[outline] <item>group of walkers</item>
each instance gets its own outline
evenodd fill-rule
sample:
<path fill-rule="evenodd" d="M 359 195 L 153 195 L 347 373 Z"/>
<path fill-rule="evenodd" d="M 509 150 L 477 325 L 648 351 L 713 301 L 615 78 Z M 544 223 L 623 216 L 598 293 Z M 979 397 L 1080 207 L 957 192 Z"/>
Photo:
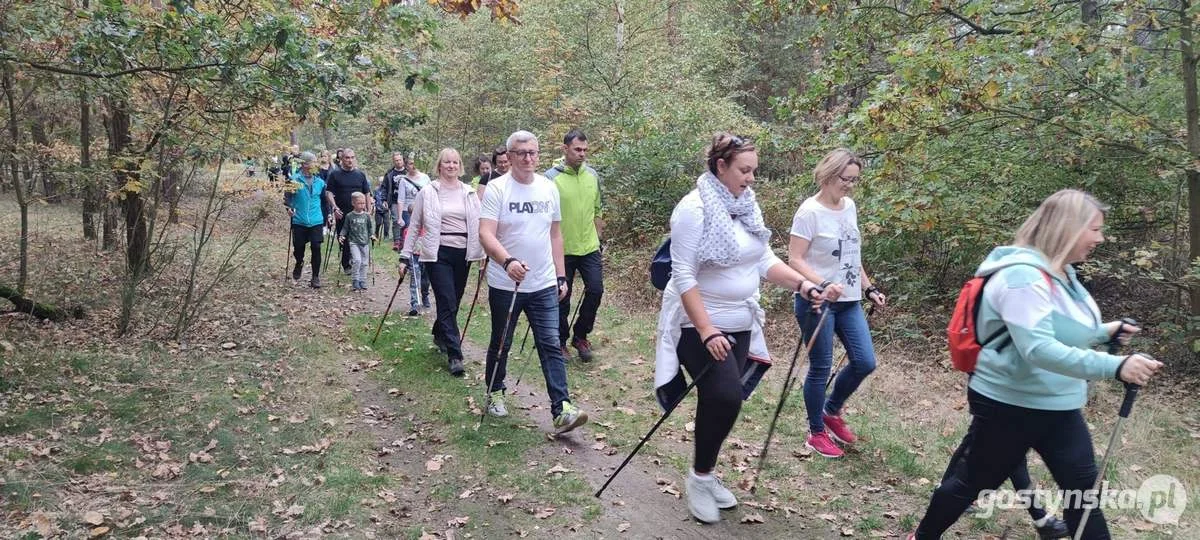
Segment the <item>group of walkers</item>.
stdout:
<path fill-rule="evenodd" d="M 290 178 L 284 201 L 292 218 L 295 265 L 292 279 L 301 277 L 306 245 L 312 249 L 310 286 L 320 288 L 322 231 L 332 230 L 342 244 L 342 271 L 354 274 L 353 289 L 366 288 L 358 273 L 369 258 L 370 243 L 390 229 L 402 279 L 409 277 L 411 316 L 430 306 L 430 289 L 437 312 L 431 332 L 433 343 L 446 357 L 448 373 L 460 377 L 466 373 L 457 316 L 473 263 L 483 262 L 480 281 L 486 273 L 492 328 L 485 365 L 488 414 L 502 418 L 508 414 L 505 400 L 507 359 L 519 315 L 524 314 L 533 335 L 550 400 L 552 421 L 557 431 L 565 433 L 587 423 L 588 416 L 570 400 L 566 366 L 573 346 L 582 362 L 591 361 L 594 355 L 589 338 L 603 294 L 600 234 L 603 228 L 600 182 L 595 170 L 585 164 L 589 144 L 583 131 L 571 130 L 563 137 L 562 155 L 544 175 L 537 172 L 540 154 L 538 137 L 527 131 L 516 131 L 488 157 L 473 162 L 479 188 L 462 181 L 464 164 L 458 150 L 446 147 L 438 153 L 433 179 L 417 170 L 411 156 L 394 153 L 392 168 L 383 175 L 375 192 L 357 165 L 354 149 L 339 149 L 334 166 L 322 171 L 316 154 L 305 152 L 288 161 L 302 164 Z M 575 273 L 582 277 L 584 289 L 573 327 L 568 320 Z M 388 224 L 370 226 L 369 215 Z"/>
<path fill-rule="evenodd" d="M 812 172 L 817 192 L 800 203 L 791 223 L 786 263 L 776 256 L 753 187 L 760 160 L 754 143 L 723 131 L 713 137 L 694 188 L 677 203 L 670 217 L 670 278 L 663 291 L 657 331 L 655 389 L 663 406 L 683 397 L 685 371 L 698 391 L 692 462 L 685 481 L 689 512 L 701 522 L 714 523 L 738 501 L 715 473 L 720 450 L 757 381 L 750 373 L 771 362 L 764 335 L 765 314 L 758 302 L 762 279 L 795 293 L 794 313 L 809 365 L 802 392 L 809 426 L 805 446 L 824 458 L 838 458 L 859 440 L 844 413 L 846 404 L 877 365 L 863 301 L 884 308 L 888 298 L 866 273 L 853 189 L 861 182 L 864 162 L 848 149 L 835 149 L 823 157 Z M 507 356 L 519 316 L 523 313 L 534 337 L 557 432 L 567 432 L 587 423 L 587 414 L 572 402 L 566 379 L 570 344 L 585 362 L 594 356 L 589 340 L 603 293 L 601 238 L 604 226 L 599 177 L 586 163 L 589 147 L 584 133 L 573 129 L 563 137 L 562 156 L 545 173 L 538 173 L 539 141 L 533 133 L 518 130 L 490 155 L 472 161 L 477 187 L 462 181 L 464 165 L 458 151 L 447 147 L 438 154 L 434 180 L 422 179 L 409 158 L 397 153 L 375 199 L 350 150 L 340 152 L 338 166 L 322 174 L 315 154 L 303 153 L 287 199 L 296 244 L 294 277 L 298 280 L 306 244 L 313 247 L 313 287 L 319 286 L 321 228 L 327 222 L 340 232 L 350 211 L 388 215 L 402 275 L 410 275 L 411 314 L 417 314 L 420 276 L 426 276 L 438 308 L 432 341 L 446 355 L 450 374 L 462 376 L 465 370 L 457 315 L 473 263 L 483 261 L 479 280 L 486 274 L 492 329 L 485 360 L 486 414 L 506 417 Z M 1085 192 L 1064 189 L 1048 197 L 1018 230 L 1012 244 L 995 248 L 976 273 L 985 279 L 976 322 L 982 348 L 968 385 L 971 425 L 954 453 L 913 538 L 938 538 L 970 507 L 978 495 L 1010 478 L 1018 490 L 1030 487 L 1025 454 L 1036 450 L 1062 489 L 1091 490 L 1098 474 L 1088 428 L 1082 415 L 1088 380 L 1114 379 L 1142 386 L 1163 364 L 1141 354 L 1118 356 L 1092 349 L 1105 342 L 1124 341 L 1139 328 L 1119 321 L 1106 322 L 1074 271 L 1102 241 L 1106 207 Z M 1065 507 L 1062 521 L 1034 503 L 1029 510 L 1040 538 L 1063 538 L 1082 527 L 1082 538 L 1109 538 L 1106 522 L 1098 508 L 1084 521 L 1082 504 Z M 568 320 L 575 273 L 585 285 L 573 326 Z M 846 350 L 847 366 L 831 376 L 835 336 Z"/>

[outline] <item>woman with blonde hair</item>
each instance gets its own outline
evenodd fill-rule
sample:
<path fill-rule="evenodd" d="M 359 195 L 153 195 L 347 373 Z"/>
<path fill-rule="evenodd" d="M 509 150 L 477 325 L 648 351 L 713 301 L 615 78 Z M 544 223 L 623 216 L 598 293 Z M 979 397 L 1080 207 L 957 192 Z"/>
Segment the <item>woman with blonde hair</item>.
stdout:
<path fill-rule="evenodd" d="M 862 238 L 857 222 L 856 204 L 849 196 L 860 180 L 863 162 L 848 149 L 836 149 L 824 156 L 814 170 L 814 179 L 819 188 L 818 193 L 803 201 L 794 216 L 789 247 L 789 265 L 828 292 L 829 302 L 824 315 L 815 313 L 811 302 L 798 294 L 795 298 L 795 314 L 805 340 L 810 338 L 822 317 L 823 322 L 809 352 L 809 368 L 803 389 L 810 433 L 805 445 L 826 458 L 842 457 L 843 451 L 836 442 L 851 445 L 858 439 L 841 415 L 844 404 L 875 367 L 876 361 L 869 328 L 861 304 L 864 297 L 881 307 L 886 305 L 886 297 L 870 280 L 861 261 Z M 836 334 L 847 352 L 848 364 L 833 383 L 833 393 L 825 396 L 833 358 L 833 339 Z"/>
<path fill-rule="evenodd" d="M 460 154 L 452 148 L 445 148 L 440 151 L 435 169 L 438 178 L 418 192 L 410 213 L 409 229 L 400 256 L 401 272 L 411 261 L 414 246 L 419 245 L 423 274 L 428 276 L 436 299 L 437 315 L 432 330 L 433 340 L 436 346 L 447 354 L 449 372 L 455 376 L 462 376 L 464 372 L 457 313 L 464 292 L 471 263 L 484 259 L 484 254 L 479 239 L 480 202 L 471 186 L 461 181 L 462 167 Z"/>
<path fill-rule="evenodd" d="M 917 531 L 908 538 L 938 539 L 975 500 L 982 490 L 997 488 L 1023 461 L 1030 448 L 1039 454 L 1061 489 L 1078 495 L 1092 490 L 1098 474 L 1090 432 L 1081 412 L 1087 396 L 1087 380 L 1112 379 L 1144 386 L 1163 364 L 1142 354 L 1117 356 L 1092 349 L 1116 337 L 1123 341 L 1140 329 L 1118 321 L 1102 323 L 1097 305 L 1078 279 L 1073 265 L 1084 261 L 1103 240 L 1103 229 L 1106 207 L 1085 192 L 1067 189 L 1049 196 L 1018 230 L 1013 245 L 996 247 L 978 269 L 975 276 L 988 276 L 978 308 L 976 331 L 979 336 L 1000 336 L 986 340 L 968 386 L 968 402 L 972 416 L 964 464 L 937 488 Z M 1081 538 L 1104 539 L 1111 537 L 1100 509 L 1092 510 Z M 1064 516 L 1072 535 L 1080 525 L 1084 500 L 1065 498 Z"/>

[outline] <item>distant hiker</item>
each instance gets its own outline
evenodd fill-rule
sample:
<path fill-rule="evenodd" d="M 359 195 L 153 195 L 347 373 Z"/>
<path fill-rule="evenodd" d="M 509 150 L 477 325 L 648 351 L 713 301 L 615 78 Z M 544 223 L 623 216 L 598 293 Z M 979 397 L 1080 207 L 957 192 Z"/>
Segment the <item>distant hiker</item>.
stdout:
<path fill-rule="evenodd" d="M 486 410 L 495 417 L 508 415 L 503 397 L 508 355 L 501 357 L 500 350 L 510 350 L 515 324 L 507 324 L 509 307 L 515 293 L 514 315 L 523 311 L 531 327 L 550 401 L 554 428 L 562 434 L 587 423 L 587 415 L 570 401 L 566 370 L 567 364 L 560 347 L 558 332 L 558 304 L 567 292 L 563 258 L 559 193 L 551 181 L 537 173 L 539 145 L 535 134 L 521 130 L 510 135 L 505 146 L 513 160 L 512 171 L 490 182 L 482 204 L 480 227 L 480 242 L 493 263 L 487 266 L 488 296 L 492 325 L 486 360 L 486 385 L 490 394 Z"/>
<path fill-rule="evenodd" d="M 399 189 L 403 186 L 399 185 L 407 175 L 406 160 L 402 152 L 394 152 L 391 157 L 393 166 L 384 174 L 381 188 L 386 195 L 383 207 L 390 217 L 392 234 L 393 250 L 399 252 L 403 242 L 403 226 L 401 215 L 402 206 L 398 202 Z M 376 212 L 380 211 L 377 204 Z"/>
<path fill-rule="evenodd" d="M 375 224 L 374 231 L 376 238 L 386 238 L 390 233 L 393 220 L 389 212 L 390 205 L 387 201 L 388 196 L 384 186 L 384 179 L 381 177 L 379 186 L 373 192 L 375 215 Z"/>
<path fill-rule="evenodd" d="M 301 170 L 291 177 L 284 195 L 284 201 L 291 219 L 290 229 L 293 239 L 295 264 L 292 274 L 293 279 L 298 280 L 301 276 L 306 246 L 311 247 L 311 287 L 320 289 L 321 247 L 323 239 L 322 229 L 331 215 L 331 208 L 324 196 L 325 190 L 325 181 L 317 175 L 317 157 L 310 152 L 305 152 L 298 157 L 302 164 Z"/>
<path fill-rule="evenodd" d="M 372 216 L 367 210 L 367 197 L 358 191 L 351 194 L 353 210 L 344 217 L 344 225 L 338 239 L 340 243 L 347 244 L 351 253 L 352 263 L 352 290 L 366 290 L 367 267 L 370 255 L 371 242 L 376 238 L 372 235 Z"/>
<path fill-rule="evenodd" d="M 472 168 L 474 175 L 470 183 L 477 188 L 481 185 L 481 181 L 485 182 L 490 179 L 492 171 L 492 165 L 489 157 L 485 155 L 481 155 L 475 158 Z"/>
<path fill-rule="evenodd" d="M 1005 335 L 1000 339 L 989 339 L 980 353 L 967 389 L 971 418 L 964 465 L 936 489 L 917 531 L 908 538 L 940 539 L 984 489 L 996 489 L 1022 462 L 1031 448 L 1038 453 L 1062 490 L 1084 494 L 1092 490 L 1098 474 L 1091 435 L 1081 410 L 1087 399 L 1087 380 L 1115 379 L 1144 386 L 1163 364 L 1144 355 L 1116 356 L 1091 349 L 1121 334 L 1123 340 L 1140 329 L 1118 321 L 1101 323 L 1099 308 L 1078 279 L 1073 265 L 1084 261 L 1104 239 L 1103 229 L 1106 207 L 1085 192 L 1067 189 L 1049 196 L 1017 231 L 1013 245 L 995 247 L 974 275 L 988 277 L 978 309 L 976 329 L 979 336 Z M 1092 511 L 1082 537 L 1088 539 L 1106 539 L 1111 537 L 1103 513 L 1098 508 Z M 1072 534 L 1078 528 L 1084 511 L 1077 497 L 1064 508 L 1064 517 Z"/>
<path fill-rule="evenodd" d="M 491 164 L 492 166 L 490 174 L 486 175 L 481 174 L 478 190 L 481 201 L 486 194 L 486 187 L 490 181 L 500 177 L 509 172 L 511 164 L 510 157 L 506 145 L 500 145 L 494 149 L 491 155 Z"/>
<path fill-rule="evenodd" d="M 394 181 L 396 185 L 397 195 L 397 205 L 400 209 L 401 247 L 407 234 L 419 232 L 408 227 L 411 218 L 412 210 L 419 193 L 429 182 L 428 176 L 423 174 L 416 174 L 417 170 L 412 156 L 408 156 L 405 160 L 405 174 L 396 176 Z M 421 308 L 427 309 L 431 306 L 429 298 L 429 277 L 425 274 L 421 265 L 412 265 L 409 271 L 410 310 L 407 316 L 418 316 Z M 420 246 L 418 243 L 415 255 L 419 255 Z"/>
<path fill-rule="evenodd" d="M 423 266 L 422 274 L 428 276 L 436 299 L 437 315 L 432 330 L 434 344 L 447 355 L 448 369 L 453 376 L 462 376 L 464 371 L 459 329 L 457 319 L 459 306 L 465 290 L 471 262 L 483 260 L 484 254 L 479 242 L 480 203 L 472 186 L 461 182 L 462 167 L 458 151 L 446 147 L 439 154 L 435 171 L 438 179 L 419 192 L 413 204 L 409 221 L 410 231 L 406 238 L 400 256 L 400 267 L 410 264 L 415 267 L 419 263 L 413 259 L 413 245 L 421 244 L 419 264 Z"/>
<path fill-rule="evenodd" d="M 860 180 L 862 162 L 849 150 L 837 149 L 827 154 L 816 166 L 813 177 L 820 191 L 804 201 L 794 215 L 788 253 L 789 265 L 810 280 L 829 290 L 829 302 L 824 309 L 829 310 L 809 353 L 809 368 L 803 389 L 810 434 L 804 445 L 826 458 L 842 457 L 843 451 L 835 441 L 849 445 L 857 442 L 857 437 L 842 417 L 842 406 L 876 366 L 873 344 L 861 302 L 865 296 L 878 306 L 886 305 L 886 297 L 870 280 L 861 261 L 861 236 L 857 222 L 856 205 L 849 195 Z M 821 316 L 813 310 L 810 302 L 801 296 L 795 296 L 794 312 L 805 340 L 810 338 Z M 840 372 L 827 399 L 826 389 L 833 361 L 833 339 L 836 334 L 847 352 L 848 366 Z"/>
<path fill-rule="evenodd" d="M 557 186 L 560 195 L 562 220 L 561 226 L 568 293 L 559 304 L 559 336 L 564 357 L 569 358 L 568 339 L 572 331 L 570 344 L 577 350 L 581 361 L 588 362 L 594 357 L 588 335 L 592 332 L 603 293 L 602 261 L 600 236 L 602 232 L 600 179 L 594 170 L 585 163 L 589 147 L 586 135 L 581 130 L 572 129 L 564 136 L 562 149 L 563 155 L 544 175 Z M 583 280 L 584 290 L 574 327 L 569 329 L 570 304 L 576 271 Z"/>
<path fill-rule="evenodd" d="M 775 256 L 768 244 L 771 232 L 766 226 L 751 186 L 758 167 L 758 155 L 752 142 L 723 131 L 715 135 L 707 152 L 707 170 L 696 180 L 696 187 L 678 202 L 671 216 L 671 277 L 664 291 L 658 325 L 655 382 L 656 394 L 664 407 L 676 400 L 684 387 L 680 364 L 696 382 L 698 397 L 695 421 L 694 456 L 686 481 L 689 510 L 696 519 L 709 524 L 720 521 L 719 509 L 734 508 L 738 501 L 714 474 L 720 448 L 736 421 L 744 397 L 741 379 L 750 355 L 767 357 L 762 331 L 765 315 L 755 299 L 762 279 L 819 301 L 823 292 Z"/>
<path fill-rule="evenodd" d="M 356 152 L 350 147 L 342 150 L 341 160 L 338 167 L 334 167 L 328 174 L 326 198 L 334 208 L 334 214 L 337 224 L 335 233 L 339 236 L 343 236 L 344 216 L 353 210 L 351 198 L 352 193 L 357 192 L 367 196 L 371 195 L 371 186 L 364 172 L 356 167 Z M 350 250 L 343 244 L 340 248 L 340 261 L 343 272 L 350 275 Z M 369 212 L 373 212 L 373 198 L 368 205 Z"/>

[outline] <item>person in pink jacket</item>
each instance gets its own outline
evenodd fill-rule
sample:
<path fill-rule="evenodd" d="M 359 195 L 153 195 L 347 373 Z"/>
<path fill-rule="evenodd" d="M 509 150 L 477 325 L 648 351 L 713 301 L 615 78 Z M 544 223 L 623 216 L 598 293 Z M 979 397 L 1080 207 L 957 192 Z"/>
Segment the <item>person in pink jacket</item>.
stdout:
<path fill-rule="evenodd" d="M 409 228 L 400 256 L 400 270 L 413 263 L 411 259 L 415 246 L 420 253 L 419 261 L 432 286 L 436 304 L 436 319 L 432 329 L 434 344 L 447 355 L 449 372 L 455 376 L 464 376 L 463 357 L 457 320 L 458 309 L 465 290 L 471 263 L 485 258 L 479 240 L 480 201 L 472 187 L 460 180 L 462 169 L 460 154 L 454 148 L 445 148 L 439 153 L 436 169 L 437 179 L 419 191 L 411 210 Z"/>

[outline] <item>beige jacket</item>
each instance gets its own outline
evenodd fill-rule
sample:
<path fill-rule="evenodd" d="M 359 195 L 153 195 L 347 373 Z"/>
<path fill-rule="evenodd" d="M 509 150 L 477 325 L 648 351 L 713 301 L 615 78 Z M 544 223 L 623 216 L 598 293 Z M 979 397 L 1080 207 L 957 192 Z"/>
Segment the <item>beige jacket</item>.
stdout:
<path fill-rule="evenodd" d="M 439 192 L 442 188 L 439 180 L 434 180 L 419 191 L 411 210 L 408 230 L 400 256 L 406 259 L 410 259 L 414 248 L 419 240 L 419 260 L 423 262 L 436 262 L 441 236 L 442 212 Z M 484 259 L 484 253 L 479 240 L 480 203 L 474 188 L 468 184 L 462 183 L 461 187 L 462 193 L 466 200 L 465 206 L 467 210 L 467 238 L 466 261 L 476 261 Z"/>

